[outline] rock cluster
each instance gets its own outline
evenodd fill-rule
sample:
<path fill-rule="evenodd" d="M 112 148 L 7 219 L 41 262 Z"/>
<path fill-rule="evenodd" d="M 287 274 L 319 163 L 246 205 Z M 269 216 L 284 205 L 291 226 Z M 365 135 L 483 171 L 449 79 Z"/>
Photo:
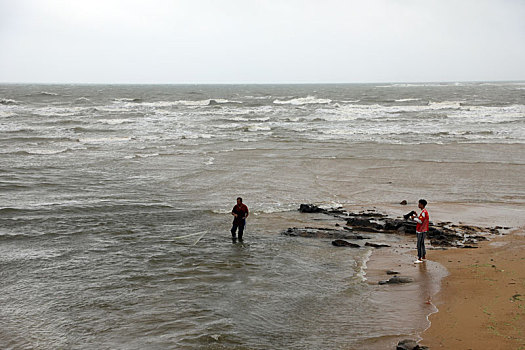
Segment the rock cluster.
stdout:
<path fill-rule="evenodd" d="M 416 223 L 403 218 L 391 218 L 372 209 L 356 213 L 349 212 L 341 209 L 325 209 L 312 204 L 301 204 L 299 210 L 303 213 L 316 213 L 329 215 L 346 223 L 341 229 L 308 227 L 304 228 L 290 228 L 283 232 L 283 235 L 318 238 L 328 238 L 337 240 L 331 243 L 335 246 L 362 247 L 354 243 L 340 241 L 345 239 L 356 240 L 371 239 L 370 235 L 374 233 L 393 234 L 415 234 Z M 499 234 L 502 227 L 487 228 L 465 225 L 456 225 L 449 222 L 442 222 L 434 224 L 431 221 L 427 237 L 433 247 L 447 247 L 476 248 L 477 242 L 488 239 L 482 234 Z M 378 248 L 389 246 L 385 244 L 368 242 L 364 245 Z M 336 223 L 337 228 L 342 226 Z"/>

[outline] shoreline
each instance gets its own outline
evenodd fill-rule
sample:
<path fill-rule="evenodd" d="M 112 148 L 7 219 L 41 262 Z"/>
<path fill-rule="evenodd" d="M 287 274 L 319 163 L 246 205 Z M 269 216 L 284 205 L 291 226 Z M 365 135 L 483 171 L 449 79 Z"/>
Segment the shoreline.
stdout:
<path fill-rule="evenodd" d="M 376 339 L 370 339 L 363 345 L 379 349 L 395 349 L 398 342 L 404 339 L 422 340 L 421 334 L 431 326 L 429 316 L 439 311 L 434 302 L 436 295 L 440 292 L 443 279 L 447 276 L 448 272 L 443 265 L 435 261 L 428 261 L 423 264 L 413 264 L 414 257 L 417 253 L 412 237 L 407 235 L 398 245 L 373 251 L 367 266 L 366 275 L 367 283 L 373 286 L 377 286 L 374 291 L 375 298 L 382 299 L 388 298 L 393 305 L 406 311 L 406 319 L 397 321 L 411 325 L 402 333 Z M 414 279 L 412 283 L 379 286 L 379 282 L 395 276 L 385 273 L 389 270 L 395 270 L 397 276 L 407 277 Z M 426 248 L 430 254 L 437 250 Z"/>
<path fill-rule="evenodd" d="M 402 275 L 414 278 L 414 286 L 424 288 L 424 292 L 416 302 L 415 306 L 428 311 L 424 321 L 414 323 L 414 332 L 410 334 L 402 334 L 370 342 L 377 348 L 393 349 L 400 340 L 408 338 L 432 349 L 472 349 L 495 348 L 525 349 L 525 271 L 522 267 L 525 260 L 525 218 L 524 211 L 518 206 L 513 204 L 461 203 L 432 203 L 429 207 L 432 222 L 449 221 L 460 224 L 511 227 L 498 235 L 486 232 L 487 241 L 478 242 L 477 247 L 473 249 L 432 247 L 426 239 L 428 261 L 423 264 L 413 264 L 413 260 L 416 255 L 416 247 L 415 237 L 404 235 L 396 246 L 376 251 L 371 255 L 366 272 L 368 283 L 375 284 L 390 277 L 385 274 L 386 270 L 394 268 Z M 375 205 L 390 214 L 400 212 L 400 205 Z M 401 289 L 397 285 L 390 290 L 394 302 L 397 294 Z M 405 206 L 402 210 L 410 211 L 410 206 Z M 363 209 L 368 206 L 358 206 Z"/>
<path fill-rule="evenodd" d="M 462 203 L 443 202 L 430 204 L 428 208 L 434 227 L 440 227 L 441 223 L 477 228 L 476 235 L 487 237 L 486 241 L 480 239 L 468 244 L 469 248 L 431 246 L 430 240 L 426 239 L 428 261 L 422 265 L 412 263 L 417 255 L 415 235 L 409 233 L 387 234 L 367 234 L 374 237 L 375 243 L 389 243 L 390 247 L 372 250 L 363 270 L 366 283 L 371 287 L 368 297 L 371 303 L 384 312 L 383 322 L 389 324 L 387 334 L 369 338 L 365 341 L 358 343 L 356 348 L 394 349 L 400 340 L 411 339 L 431 349 L 483 349 L 486 342 L 474 343 L 479 334 L 494 338 L 494 331 L 509 337 L 504 344 L 509 348 L 519 349 L 517 341 L 525 337 L 519 335 L 525 332 L 520 324 L 510 324 L 510 333 L 504 333 L 496 326 L 472 324 L 471 319 L 475 310 L 479 311 L 481 316 L 490 316 L 493 322 L 507 323 L 505 315 L 497 315 L 487 308 L 479 310 L 479 305 L 492 296 L 507 300 L 515 296 L 511 304 L 517 307 L 523 314 L 525 307 L 525 282 L 510 281 L 516 289 L 508 297 L 498 296 L 499 289 L 494 285 L 492 276 L 484 285 L 465 285 L 465 281 L 472 280 L 473 272 L 464 268 L 478 264 L 477 269 L 488 267 L 481 257 L 484 253 L 490 255 L 497 250 L 506 258 L 507 251 L 525 247 L 525 212 L 519 205 L 511 203 Z M 369 209 L 396 218 L 415 208 L 414 202 L 404 206 L 393 203 L 369 203 L 361 205 L 348 205 L 340 208 L 349 212 L 359 212 Z M 297 226 L 334 227 L 341 219 L 315 218 L 315 214 L 301 214 L 297 220 L 290 220 L 296 215 L 286 216 L 276 227 L 293 222 Z M 414 283 L 379 285 L 379 281 L 388 280 L 387 270 L 397 270 L 399 275 L 412 278 Z M 519 258 L 503 269 L 515 273 L 525 261 L 525 248 Z M 459 316 L 464 316 L 464 324 L 455 321 Z M 486 290 L 489 296 L 479 293 L 480 288 Z M 501 341 L 489 348 L 500 348 Z M 452 337 L 451 326 L 458 333 Z M 469 306 L 467 311 L 456 306 Z M 520 279 L 525 281 L 525 276 L 522 272 Z M 512 317 L 523 317 L 515 313 Z M 462 289 L 454 290 L 459 285 Z"/>

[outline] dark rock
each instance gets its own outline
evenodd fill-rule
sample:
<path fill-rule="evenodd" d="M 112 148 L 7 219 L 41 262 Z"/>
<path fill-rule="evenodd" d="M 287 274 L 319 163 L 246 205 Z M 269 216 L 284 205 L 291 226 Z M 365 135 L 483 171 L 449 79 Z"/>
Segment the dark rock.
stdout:
<path fill-rule="evenodd" d="M 360 248 L 360 245 L 345 241 L 346 240 L 334 240 L 333 242 L 332 240 L 332 245 L 339 247 L 346 246 L 344 247 Z"/>
<path fill-rule="evenodd" d="M 406 339 L 401 341 L 397 344 L 396 350 L 428 350 L 429 348 L 425 346 L 422 346 L 418 345 L 416 341 L 410 339 Z"/>
<path fill-rule="evenodd" d="M 417 346 L 417 342 L 413 340 L 409 339 L 407 339 L 400 341 L 397 345 L 396 350 L 412 350 Z"/>
<path fill-rule="evenodd" d="M 301 204 L 299 210 L 300 212 L 305 213 L 322 213 L 326 212 L 326 210 L 312 204 Z"/>
<path fill-rule="evenodd" d="M 215 100 L 211 99 L 208 104 L 210 106 L 214 105 L 218 105 L 218 102 Z"/>
<path fill-rule="evenodd" d="M 399 203 L 402 205 L 407 205 L 407 201 L 405 200 L 403 200 Z"/>
<path fill-rule="evenodd" d="M 338 215 L 346 215 L 346 212 L 344 210 L 338 209 L 332 209 L 328 211 L 326 211 L 330 214 L 335 216 Z"/>
<path fill-rule="evenodd" d="M 403 231 L 406 233 L 411 234 L 415 234 L 416 232 L 416 223 L 414 222 L 404 222 L 402 223 Z"/>
<path fill-rule="evenodd" d="M 365 246 L 368 246 L 376 248 L 390 247 L 390 245 L 385 244 L 381 244 L 366 242 Z"/>
<path fill-rule="evenodd" d="M 390 275 L 396 275 L 400 273 L 398 271 L 390 270 L 389 270 L 385 272 L 387 273 L 385 274 Z"/>
<path fill-rule="evenodd" d="M 468 245 L 465 245 L 461 246 L 461 248 L 465 248 L 470 249 L 479 248 L 476 246 Z"/>
<path fill-rule="evenodd" d="M 413 279 L 409 277 L 401 276 L 397 276 L 397 275 L 395 276 L 390 278 L 390 279 L 386 281 L 382 281 L 378 284 L 396 284 L 409 283 L 413 282 Z"/>
<path fill-rule="evenodd" d="M 372 210 L 371 211 L 373 212 L 369 212 L 351 213 L 347 213 L 348 216 L 355 217 L 360 217 L 377 218 L 383 218 L 387 217 L 387 215 L 379 213 L 377 213 Z"/>
<path fill-rule="evenodd" d="M 344 231 L 335 229 L 317 228 L 302 228 L 290 228 L 281 233 L 284 235 L 297 237 L 318 238 L 343 239 L 351 239 L 353 235 L 347 235 Z"/>
<path fill-rule="evenodd" d="M 393 219 L 386 219 L 385 222 L 384 226 L 384 230 L 396 230 L 403 225 L 404 222 L 399 220 Z"/>
<path fill-rule="evenodd" d="M 484 236 L 477 235 L 475 236 L 470 236 L 467 238 L 479 241 L 484 241 L 489 240 Z"/>
<path fill-rule="evenodd" d="M 376 224 L 371 223 L 370 219 L 358 218 L 351 218 L 347 219 L 347 225 L 351 226 L 368 227 L 375 225 Z"/>
<path fill-rule="evenodd" d="M 455 246 L 450 241 L 443 239 L 442 240 L 436 239 L 431 239 L 430 241 L 432 246 L 450 247 Z"/>

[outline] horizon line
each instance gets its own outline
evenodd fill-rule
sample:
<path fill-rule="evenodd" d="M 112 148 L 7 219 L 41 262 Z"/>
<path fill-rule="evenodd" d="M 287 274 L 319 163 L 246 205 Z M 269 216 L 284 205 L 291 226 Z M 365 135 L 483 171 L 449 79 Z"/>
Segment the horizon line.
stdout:
<path fill-rule="evenodd" d="M 382 81 L 360 82 L 173 82 L 169 83 L 145 82 L 13 82 L 15 81 L 0 82 L 0 85 L 355 85 L 378 84 L 443 84 L 466 83 L 525 83 L 525 80 L 452 80 L 448 81 L 442 80 L 444 81 Z"/>

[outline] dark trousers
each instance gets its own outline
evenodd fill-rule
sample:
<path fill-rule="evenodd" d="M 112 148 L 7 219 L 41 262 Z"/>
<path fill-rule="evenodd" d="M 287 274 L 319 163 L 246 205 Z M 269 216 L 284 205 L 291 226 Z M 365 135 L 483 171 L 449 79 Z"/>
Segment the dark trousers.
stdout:
<path fill-rule="evenodd" d="M 426 251 L 424 241 L 426 233 L 427 232 L 416 232 L 417 236 L 417 244 L 418 258 L 420 259 L 426 256 Z"/>
<path fill-rule="evenodd" d="M 238 228 L 238 236 L 239 240 L 242 240 L 243 233 L 245 226 L 245 220 L 244 220 L 237 222 L 238 221 L 234 221 L 231 229 L 232 239 L 235 239 L 236 237 L 236 232 Z"/>

